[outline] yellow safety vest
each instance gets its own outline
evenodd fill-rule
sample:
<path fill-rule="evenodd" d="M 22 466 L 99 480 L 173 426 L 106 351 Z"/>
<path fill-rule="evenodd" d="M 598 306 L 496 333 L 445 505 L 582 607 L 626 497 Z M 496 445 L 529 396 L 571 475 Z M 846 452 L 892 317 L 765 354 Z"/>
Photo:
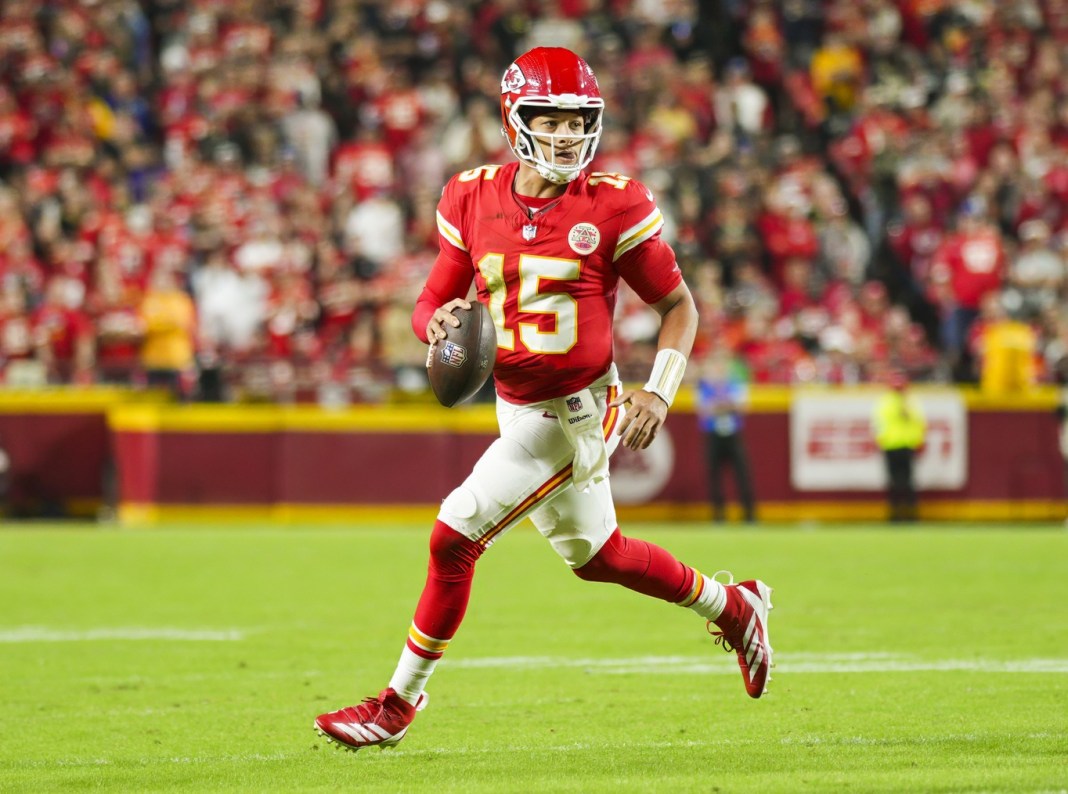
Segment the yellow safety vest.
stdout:
<path fill-rule="evenodd" d="M 878 445 L 882 450 L 908 448 L 916 449 L 921 446 L 924 440 L 926 428 L 926 422 L 920 403 L 912 396 L 896 391 L 891 391 L 880 397 L 874 413 L 873 422 L 875 438 Z"/>

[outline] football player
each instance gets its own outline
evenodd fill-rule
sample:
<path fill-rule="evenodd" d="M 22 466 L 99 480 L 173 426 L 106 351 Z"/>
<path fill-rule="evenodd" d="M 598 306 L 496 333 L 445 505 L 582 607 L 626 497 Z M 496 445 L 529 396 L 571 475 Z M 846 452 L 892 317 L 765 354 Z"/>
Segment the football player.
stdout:
<path fill-rule="evenodd" d="M 483 166 L 455 175 L 446 185 L 438 207 L 439 253 L 412 315 L 415 334 L 430 345 L 445 337 L 444 327 L 459 324 L 452 311 L 463 306 L 472 281 L 495 323 L 498 351 L 494 372 L 500 433 L 464 481 L 443 502 L 431 534 L 429 572 L 396 670 L 386 689 L 361 703 L 319 716 L 314 723 L 320 734 L 348 749 L 396 745 L 428 698 L 424 686 L 464 618 L 477 559 L 512 527 L 528 517 L 577 576 L 589 582 L 609 582 L 695 611 L 723 647 L 736 652 L 747 693 L 757 699 L 765 692 L 773 655 L 766 631 L 771 589 L 759 580 L 720 582 L 681 562 L 659 546 L 620 534 L 607 478 L 609 453 L 619 444 L 644 450 L 658 435 L 681 382 L 699 316 L 670 246 L 661 238 L 663 220 L 652 193 L 635 179 L 613 173 L 586 173 L 602 133 L 604 104 L 593 72 L 583 59 L 563 48 L 536 48 L 520 56 L 503 74 L 500 100 L 504 132 L 518 162 Z M 613 314 L 620 278 L 661 315 L 657 355 L 648 381 L 642 389 L 623 391 L 613 362 Z"/>

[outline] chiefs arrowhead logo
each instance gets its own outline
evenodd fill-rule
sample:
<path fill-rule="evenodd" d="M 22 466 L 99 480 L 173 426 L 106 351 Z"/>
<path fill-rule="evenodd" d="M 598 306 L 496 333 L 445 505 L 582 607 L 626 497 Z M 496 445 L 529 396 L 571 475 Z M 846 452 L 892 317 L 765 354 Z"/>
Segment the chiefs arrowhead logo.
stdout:
<path fill-rule="evenodd" d="M 526 77 L 518 66 L 513 63 L 506 71 L 502 79 L 501 86 L 501 94 L 516 92 L 526 84 Z"/>

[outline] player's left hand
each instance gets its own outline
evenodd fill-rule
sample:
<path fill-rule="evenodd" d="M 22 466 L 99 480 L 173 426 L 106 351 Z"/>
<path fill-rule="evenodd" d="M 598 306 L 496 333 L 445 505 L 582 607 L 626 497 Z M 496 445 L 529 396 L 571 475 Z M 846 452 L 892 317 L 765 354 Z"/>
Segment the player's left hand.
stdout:
<path fill-rule="evenodd" d="M 627 406 L 625 416 L 617 432 L 622 438 L 623 445 L 631 449 L 638 450 L 647 448 L 655 438 L 666 419 L 668 411 L 668 405 L 661 397 L 644 390 L 627 390 L 610 403 L 610 407 Z"/>

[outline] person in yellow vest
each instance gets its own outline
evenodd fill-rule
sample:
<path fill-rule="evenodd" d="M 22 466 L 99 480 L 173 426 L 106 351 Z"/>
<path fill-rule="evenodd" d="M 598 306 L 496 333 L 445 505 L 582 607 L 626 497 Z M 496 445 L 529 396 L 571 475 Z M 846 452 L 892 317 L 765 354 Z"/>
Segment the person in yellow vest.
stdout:
<path fill-rule="evenodd" d="M 167 265 L 160 265 L 153 270 L 148 287 L 141 302 L 139 313 L 144 333 L 140 354 L 141 362 L 150 386 L 164 386 L 180 399 L 187 399 L 185 384 L 195 365 L 196 312 L 194 304 L 189 294 L 180 287 L 175 272 Z"/>
<path fill-rule="evenodd" d="M 890 520 L 895 522 L 914 521 L 918 518 L 918 498 L 913 475 L 914 461 L 917 450 L 923 445 L 926 433 L 926 422 L 920 402 L 908 389 L 908 381 L 904 373 L 895 370 L 888 379 L 889 390 L 880 397 L 875 407 L 872 424 L 875 439 L 884 456 L 888 480 L 887 494 L 889 506 Z"/>

